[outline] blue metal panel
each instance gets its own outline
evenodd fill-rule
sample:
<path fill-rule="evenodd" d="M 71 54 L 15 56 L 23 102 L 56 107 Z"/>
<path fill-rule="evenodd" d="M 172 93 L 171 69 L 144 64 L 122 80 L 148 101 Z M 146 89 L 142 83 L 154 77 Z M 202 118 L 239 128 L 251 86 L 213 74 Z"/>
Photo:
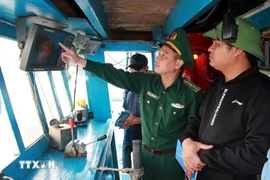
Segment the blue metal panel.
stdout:
<path fill-rule="evenodd" d="M 19 151 L 22 153 L 25 151 L 25 147 L 22 139 L 18 125 L 15 117 L 11 103 L 8 92 L 7 91 L 4 79 L 1 68 L 0 66 L 0 90 L 1 88 L 2 95 L 5 105 L 10 122 L 11 126 L 15 136 Z"/>
<path fill-rule="evenodd" d="M 52 0 L 43 0 L 47 5 L 44 5 L 45 8 L 48 5 L 50 7 L 50 13 L 54 15 L 50 16 L 47 17 L 50 19 L 54 19 L 58 21 L 58 22 L 62 22 L 66 20 L 67 19 L 69 18 L 61 11 L 59 11 L 59 9 L 50 1 Z M 42 5 L 38 3 L 43 3 L 41 2 L 37 2 L 34 0 L 32 1 L 35 2 L 37 6 L 40 5 Z M 42 14 L 47 10 L 48 12 L 48 10 L 44 8 L 44 9 L 41 10 L 41 14 Z M 46 17 L 48 16 L 44 16 L 42 17 Z"/>
<path fill-rule="evenodd" d="M 64 84 L 68 98 L 70 106 L 70 109 L 74 108 L 73 107 L 72 98 L 68 82 L 67 75 L 66 73 L 68 72 L 64 70 L 62 71 L 61 72 L 63 79 Z"/>
<path fill-rule="evenodd" d="M 32 85 L 36 98 L 38 106 L 38 109 L 42 124 L 44 130 L 47 134 L 49 132 L 48 129 L 49 131 L 48 125 L 46 119 L 45 113 L 44 113 L 42 105 L 39 94 L 36 84 L 35 79 L 33 72 L 29 72 L 30 81 Z"/>
<path fill-rule="evenodd" d="M 0 100 L 0 116 L 3 112 L 2 101 L 1 97 Z M 0 89 L 0 97 L 2 96 L 1 87 Z M 3 103 L 4 103 L 4 102 L 3 101 Z"/>
<path fill-rule="evenodd" d="M 16 39 L 16 33 L 15 26 L 9 23 L 6 23 L 2 21 L 2 23 L 0 20 L 0 27 L 1 31 L 0 32 L 0 36 L 6 37 L 12 39 Z"/>
<path fill-rule="evenodd" d="M 111 166 L 118 169 L 119 168 L 118 164 L 117 155 L 116 143 L 115 138 L 115 134 L 113 130 L 112 140 L 111 143 L 112 159 L 112 163 L 114 164 Z M 115 173 L 115 179 L 120 179 L 119 175 L 120 177 L 120 175 L 118 171 L 113 173 Z"/>
<path fill-rule="evenodd" d="M 161 42 L 165 42 L 167 40 L 167 36 L 163 35 L 163 31 L 162 27 L 158 26 L 156 27 L 154 27 L 152 31 L 152 35 L 154 40 Z"/>
<path fill-rule="evenodd" d="M 9 0 L 7 1 L 0 1 L 0 8 L 1 6 L 0 13 L 0 19 L 2 19 L 8 21 L 12 23 L 15 23 L 15 19 L 16 17 L 29 16 L 36 15 L 44 17 L 44 18 L 53 19 L 58 22 L 62 22 L 63 23 L 67 21 L 66 17 L 56 9 L 56 7 L 48 0 L 38 0 L 40 1 L 34 0 L 26 0 L 28 1 L 22 0 Z"/>
<path fill-rule="evenodd" d="M 88 101 L 87 112 L 93 112 L 92 104 L 91 99 L 88 99 Z"/>
<path fill-rule="evenodd" d="M 253 22 L 255 24 L 256 24 L 259 29 L 262 29 L 270 26 L 270 8 L 268 8 L 264 10 L 259 12 L 254 15 L 250 17 L 249 16 L 249 20 Z"/>
<path fill-rule="evenodd" d="M 108 39 L 108 29 L 109 31 L 108 24 L 108 15 L 105 13 L 102 1 L 92 0 L 75 0 L 75 1 L 82 10 L 89 20 L 94 28 L 99 34 L 103 39 Z"/>
<path fill-rule="evenodd" d="M 66 31 L 74 34 L 75 36 L 77 32 L 77 30 L 79 30 L 85 32 L 86 34 L 97 35 L 97 34 L 87 20 L 83 19 L 75 18 L 69 18 L 67 24 L 68 24 L 68 28 L 64 29 Z M 11 23 L 3 21 L 2 22 L 0 18 L 0 27 L 1 31 L 0 32 L 0 36 L 6 37 L 11 39 L 16 40 L 16 32 L 15 25 Z"/>
<path fill-rule="evenodd" d="M 15 24 L 15 20 L 17 17 L 38 16 L 53 20 L 54 21 L 63 23 L 68 25 L 68 28 L 64 30 L 75 33 L 74 32 L 79 29 L 83 31 L 88 34 L 97 35 L 96 32 L 88 21 L 84 19 L 72 18 L 68 18 L 60 11 L 56 8 L 54 4 L 49 1 L 51 0 L 26 0 L 28 1 L 22 0 L 11 0 L 5 1 L 1 0 L 0 3 L 0 27 L 1 31 L 0 32 L 0 36 L 10 37 L 8 38 L 16 39 L 16 35 L 14 26 Z M 11 27 L 8 26 L 11 25 Z"/>
<path fill-rule="evenodd" d="M 99 160 L 98 167 L 113 167 L 112 159 L 109 158 L 112 158 L 111 146 L 113 137 L 113 129 L 110 129 L 108 136 L 107 142 L 106 143 L 103 149 L 101 154 L 101 158 Z M 110 171 L 104 172 L 106 171 L 98 171 L 95 175 L 95 180 L 99 180 L 101 179 L 108 180 L 115 179 L 114 175 L 115 174 Z"/>
<path fill-rule="evenodd" d="M 105 134 L 108 136 L 106 140 L 100 141 L 86 146 L 87 153 L 87 157 L 83 158 L 64 158 L 64 152 L 54 149 L 50 149 L 39 158 L 39 160 L 51 160 L 55 161 L 55 166 L 57 167 L 51 169 L 47 168 L 42 169 L 33 169 L 22 178 L 26 180 L 33 179 L 41 179 L 54 180 L 58 179 L 65 180 L 76 180 L 74 179 L 83 180 L 93 180 L 95 175 L 96 171 L 88 169 L 91 167 L 98 167 L 98 164 L 101 158 L 107 154 L 106 152 L 102 153 L 105 146 L 110 142 L 110 138 L 109 133 L 113 127 L 112 120 L 102 121 L 89 120 L 87 126 L 77 128 L 77 132 L 78 139 L 85 143 L 87 143 L 95 140 L 102 135 Z M 102 166 L 105 164 L 101 164 Z"/>
<path fill-rule="evenodd" d="M 24 152 L 15 160 L 4 169 L 3 172 L 6 175 L 13 178 L 14 180 L 19 179 L 24 175 L 26 174 L 26 173 L 29 169 L 24 168 L 20 168 L 20 161 L 26 161 L 37 160 L 45 151 L 48 147 L 49 143 L 48 142 L 49 138 L 48 140 L 44 134 L 36 143 L 35 143 L 31 146 Z"/>
<path fill-rule="evenodd" d="M 76 35 L 76 31 L 79 30 L 85 32 L 87 34 L 93 35 L 97 35 L 97 33 L 89 23 L 86 19 L 76 18 L 68 18 L 68 28 L 64 29 L 64 30 L 72 33 Z"/>
<path fill-rule="evenodd" d="M 49 77 L 50 83 L 52 90 L 53 94 L 57 107 L 57 109 L 61 120 L 63 117 L 63 115 L 60 102 L 58 98 L 57 93 L 55 88 L 55 84 L 53 79 L 51 71 L 48 71 L 48 75 Z"/>
<path fill-rule="evenodd" d="M 154 44 L 151 42 L 140 41 L 134 42 L 120 42 L 122 41 L 116 42 L 110 41 L 109 41 L 102 42 L 105 44 L 105 48 L 101 49 L 98 50 L 101 51 L 132 51 L 147 52 L 151 52 L 156 51 L 157 48 L 159 48 L 159 46 Z"/>
<path fill-rule="evenodd" d="M 164 33 L 162 33 L 166 36 L 171 33 L 175 28 L 179 27 L 186 26 L 194 20 L 212 8 L 215 4 L 219 2 L 221 0 L 180 0 L 177 5 L 173 10 L 168 19 L 165 23 L 164 29 Z"/>
<path fill-rule="evenodd" d="M 86 84 L 87 93 L 88 97 L 88 101 L 91 101 L 92 108 L 94 115 L 94 119 L 100 121 L 105 121 L 111 117 L 110 101 L 109 100 L 108 86 L 106 82 L 98 78 L 93 76 L 90 72 L 86 72 L 87 79 Z M 94 61 L 103 63 L 105 62 L 104 53 L 100 51 L 98 51 L 95 56 L 89 56 L 85 57 L 88 58 Z"/>

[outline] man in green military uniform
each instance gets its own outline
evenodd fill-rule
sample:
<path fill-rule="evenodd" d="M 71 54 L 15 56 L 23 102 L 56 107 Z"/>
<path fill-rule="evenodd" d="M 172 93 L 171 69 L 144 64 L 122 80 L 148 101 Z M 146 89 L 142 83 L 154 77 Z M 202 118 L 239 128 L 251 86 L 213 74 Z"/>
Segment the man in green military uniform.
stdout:
<path fill-rule="evenodd" d="M 181 77 L 182 71 L 184 66 L 191 67 L 195 66 L 190 45 L 186 32 L 180 28 L 176 28 L 172 35 L 163 45 L 156 59 L 155 66 L 155 72 L 158 75 L 152 75 L 145 73 L 131 73 L 116 69 L 110 64 L 103 64 L 84 59 L 78 56 L 75 52 L 60 44 L 61 47 L 66 51 L 62 53 L 62 59 L 65 63 L 70 62 L 83 66 L 85 70 L 90 71 L 98 77 L 116 86 L 133 92 L 139 94 L 140 100 L 143 148 L 142 149 L 142 160 L 145 173 L 144 180 L 158 180 L 171 179 L 184 180 L 184 173 L 180 166 L 175 159 L 175 153 L 176 143 L 179 136 L 185 128 L 189 117 L 194 115 L 201 98 L 201 92 L 199 88 L 190 82 L 185 80 Z"/>

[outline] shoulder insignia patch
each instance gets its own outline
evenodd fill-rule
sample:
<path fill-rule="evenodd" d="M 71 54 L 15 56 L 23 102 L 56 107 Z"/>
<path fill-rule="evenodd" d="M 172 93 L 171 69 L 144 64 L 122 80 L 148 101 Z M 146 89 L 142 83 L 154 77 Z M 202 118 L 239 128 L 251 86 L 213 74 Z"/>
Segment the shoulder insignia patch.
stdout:
<path fill-rule="evenodd" d="M 202 89 L 193 83 L 185 79 L 183 81 L 185 85 L 195 92 L 197 93 L 198 92 Z"/>
<path fill-rule="evenodd" d="M 153 71 L 147 71 L 145 72 L 144 73 L 144 74 L 151 75 L 159 75 Z"/>

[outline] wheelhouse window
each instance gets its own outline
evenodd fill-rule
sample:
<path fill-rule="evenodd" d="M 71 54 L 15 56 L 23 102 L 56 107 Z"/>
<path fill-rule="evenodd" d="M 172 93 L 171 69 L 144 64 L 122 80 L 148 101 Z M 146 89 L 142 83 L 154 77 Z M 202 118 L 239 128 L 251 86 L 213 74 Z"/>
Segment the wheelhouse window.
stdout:
<path fill-rule="evenodd" d="M 6 109 L 5 104 L 3 98 L 2 92 L 0 89 L 0 139 L 1 147 L 0 160 L 1 158 L 0 165 L 0 171 L 3 169 L 10 163 L 19 155 L 19 151 L 14 134 L 13 130 L 12 130 L 8 115 Z"/>
<path fill-rule="evenodd" d="M 0 57 L 0 63 L 5 83 L 10 99 L 12 107 L 19 129 L 25 148 L 26 148 L 33 143 L 44 134 L 44 133 L 40 118 L 37 108 L 36 96 L 34 95 L 32 86 L 31 86 L 28 73 L 19 69 L 20 63 L 19 59 L 20 51 L 16 43 L 18 42 L 3 38 L 0 38 L 0 50 L 1 48 Z"/>
<path fill-rule="evenodd" d="M 50 82 L 49 78 L 48 73 L 44 71 L 45 72 L 36 72 L 34 73 L 35 81 L 40 97 L 42 105 L 48 125 L 51 120 L 55 118 L 55 119 L 60 120 L 60 118 L 56 103 L 54 97 Z"/>
<path fill-rule="evenodd" d="M 61 107 L 62 113 L 64 117 L 70 115 L 72 110 L 72 108 L 69 101 L 67 91 L 64 84 L 64 80 L 61 71 L 52 71 L 53 81 L 54 79 L 55 88 L 59 101 Z"/>

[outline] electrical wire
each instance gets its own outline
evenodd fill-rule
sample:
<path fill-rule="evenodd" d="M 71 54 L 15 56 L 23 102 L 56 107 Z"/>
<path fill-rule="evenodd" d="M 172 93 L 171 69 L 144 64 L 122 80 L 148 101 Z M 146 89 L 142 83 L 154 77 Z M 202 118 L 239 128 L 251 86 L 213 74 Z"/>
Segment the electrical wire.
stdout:
<path fill-rule="evenodd" d="M 262 46 L 264 42 L 264 38 L 265 40 L 264 36 L 261 40 L 260 46 L 261 45 Z"/>
<path fill-rule="evenodd" d="M 75 105 L 76 101 L 75 103 L 76 99 L 76 92 L 77 84 L 78 70 L 79 65 L 76 65 L 76 69 L 75 82 L 74 90 L 73 103 L 73 107 L 72 112 L 75 108 Z"/>
<path fill-rule="evenodd" d="M 201 20 L 196 22 L 196 25 L 198 25 L 206 22 L 209 18 L 214 12 L 217 8 L 219 4 L 216 4 L 211 10 L 205 18 Z"/>
<path fill-rule="evenodd" d="M 119 63 L 121 63 L 127 59 L 124 59 L 112 65 L 116 66 L 114 65 L 119 65 L 123 67 L 126 67 L 123 65 Z"/>
<path fill-rule="evenodd" d="M 9 23 L 11 22 L 5 21 L 0 19 L 0 23 L 3 23 L 8 25 L 11 26 L 15 27 L 15 24 Z"/>
<path fill-rule="evenodd" d="M 111 64 L 115 65 L 119 65 L 123 67 L 126 67 L 123 65 L 119 63 L 121 63 L 127 59 L 127 56 L 123 59 L 119 61 L 116 60 L 109 55 L 109 53 L 105 52 L 106 55 L 114 62 L 116 62 Z M 130 58 L 129 56 L 128 58 Z"/>

